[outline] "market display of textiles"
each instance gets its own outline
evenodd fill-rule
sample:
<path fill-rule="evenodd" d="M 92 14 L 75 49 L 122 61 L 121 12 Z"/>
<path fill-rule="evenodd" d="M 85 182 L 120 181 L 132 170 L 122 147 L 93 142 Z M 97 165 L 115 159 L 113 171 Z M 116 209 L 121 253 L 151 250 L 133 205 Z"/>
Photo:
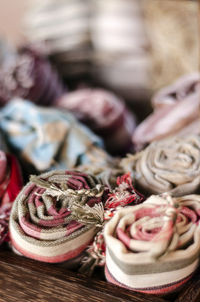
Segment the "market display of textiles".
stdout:
<path fill-rule="evenodd" d="M 163 12 L 174 7 L 167 1 L 163 7 L 150 5 L 144 9 L 144 1 L 132 0 L 103 1 L 97 0 L 78 1 L 64 0 L 58 2 L 54 0 L 34 1 L 27 14 L 24 31 L 29 38 L 27 43 L 14 50 L 2 40 L 0 44 L 0 246 L 6 245 L 16 254 L 36 260 L 55 264 L 62 263 L 85 275 L 92 275 L 95 270 L 101 270 L 108 282 L 140 293 L 162 295 L 178 291 L 193 275 L 199 266 L 200 254 L 200 73 L 192 60 L 187 67 L 180 61 L 177 65 L 179 76 L 171 69 L 171 82 L 167 76 L 158 58 L 154 58 L 155 49 L 160 47 L 159 43 L 152 44 L 152 36 L 156 35 L 155 24 L 149 25 L 155 12 Z M 160 79 L 156 80 L 156 71 L 151 73 L 151 68 L 160 65 Z M 188 6 L 188 16 L 194 15 L 193 3 Z M 136 107 L 140 102 L 145 114 L 138 114 Z M 195 54 L 196 44 L 192 39 L 191 48 Z M 94 79 L 90 82 L 82 80 L 88 75 Z M 145 109 L 147 105 L 152 108 L 147 116 Z M 78 82 L 72 88 L 70 80 Z M 165 86 L 161 84 L 166 76 Z M 189 35 L 190 27 L 184 37 Z M 132 97 L 134 106 L 130 106 Z"/>

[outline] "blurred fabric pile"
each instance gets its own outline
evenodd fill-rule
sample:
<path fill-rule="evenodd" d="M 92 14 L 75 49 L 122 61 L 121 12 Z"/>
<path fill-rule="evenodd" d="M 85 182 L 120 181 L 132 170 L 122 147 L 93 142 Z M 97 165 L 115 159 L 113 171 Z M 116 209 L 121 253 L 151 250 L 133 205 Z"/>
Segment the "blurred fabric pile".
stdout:
<path fill-rule="evenodd" d="M 158 294 L 171 292 L 189 279 L 199 264 L 200 238 L 200 77 L 199 71 L 200 45 L 197 1 L 175 0 L 29 0 L 22 27 L 25 40 L 19 45 L 11 45 L 0 39 L 0 243 L 11 240 L 12 249 L 16 252 L 36 260 L 55 263 L 66 261 L 77 264 L 82 272 L 93 271 L 96 266 L 105 266 L 105 275 L 110 282 L 142 292 Z M 129 251 L 130 268 L 125 255 L 116 252 L 114 246 L 121 246 L 123 251 Z M 137 275 L 137 256 L 142 263 Z M 130 219 L 134 210 L 135 220 Z M 151 272 L 155 272 L 153 282 Z M 146 288 L 143 284 L 144 273 Z M 11 217 L 9 234 L 9 217 Z M 152 222 L 147 226 L 149 218 Z M 147 259 L 147 265 L 142 262 Z"/>
<path fill-rule="evenodd" d="M 147 99 L 151 93 L 171 83 L 179 76 L 197 70 L 199 59 L 198 9 L 198 3 L 194 1 L 148 0 L 113 0 L 107 1 L 95 0 L 77 1 L 64 0 L 58 1 L 54 0 L 33 1 L 30 6 L 25 19 L 24 30 L 28 41 L 44 45 L 44 51 L 55 63 L 64 77 L 73 79 L 79 76 L 84 79 L 89 75 L 92 81 L 115 91 L 131 101 Z"/>

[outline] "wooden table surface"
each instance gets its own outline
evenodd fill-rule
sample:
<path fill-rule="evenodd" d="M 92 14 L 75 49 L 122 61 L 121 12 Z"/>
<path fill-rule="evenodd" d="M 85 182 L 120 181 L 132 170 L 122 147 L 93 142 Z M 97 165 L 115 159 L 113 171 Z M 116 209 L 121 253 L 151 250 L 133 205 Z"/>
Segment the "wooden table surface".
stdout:
<path fill-rule="evenodd" d="M 16 255 L 12 251 L 1 248 L 0 253 L 0 302 L 19 302 L 17 301 L 36 302 L 58 302 L 62 301 L 65 302 L 69 301 L 90 302 L 88 301 L 97 302 L 150 302 L 164 302 L 168 301 L 179 302 L 200 302 L 200 269 L 195 275 L 191 281 L 183 288 L 179 294 L 163 298 L 156 296 L 146 295 L 123 289 L 108 283 L 106 281 L 100 280 L 96 277 L 90 278 L 78 273 L 70 271 L 63 267 L 52 264 L 42 263 Z"/>

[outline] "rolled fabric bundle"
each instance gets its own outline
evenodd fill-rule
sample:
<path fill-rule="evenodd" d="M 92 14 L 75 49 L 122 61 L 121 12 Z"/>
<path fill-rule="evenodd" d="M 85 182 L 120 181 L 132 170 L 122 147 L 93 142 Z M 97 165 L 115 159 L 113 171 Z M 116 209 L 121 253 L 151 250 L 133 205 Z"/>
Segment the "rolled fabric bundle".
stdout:
<path fill-rule="evenodd" d="M 138 125 L 133 135 L 133 142 L 137 151 L 141 149 L 148 143 L 176 134 L 177 135 L 183 131 L 184 135 L 184 128 L 190 127 L 190 126 L 195 120 L 198 124 L 198 120 L 200 120 L 200 74 L 196 73 L 182 77 L 176 82 L 170 86 L 163 89 L 154 96 L 152 101 L 155 111 L 145 119 L 142 123 Z M 200 133 L 200 129 L 195 127 L 191 126 L 190 130 L 193 131 L 191 134 Z"/>
<path fill-rule="evenodd" d="M 104 187 L 94 176 L 77 171 L 53 171 L 37 176 L 32 176 L 29 182 L 22 190 L 16 199 L 13 206 L 10 219 L 10 232 L 12 245 L 16 251 L 27 257 L 40 261 L 56 263 L 72 259 L 78 256 L 87 246 L 93 238 L 103 220 L 103 199 Z"/>
<path fill-rule="evenodd" d="M 88 0 L 55 0 L 35 1 L 30 1 L 30 6 L 25 17 L 24 24 L 24 31 L 27 39 L 33 43 L 39 44 L 44 43 L 46 55 L 47 53 L 57 66 L 61 74 L 65 77 L 75 77 L 88 72 L 89 61 L 91 53 L 89 34 L 89 24 L 90 6 Z"/>
<path fill-rule="evenodd" d="M 66 109 L 74 114 L 80 121 L 84 123 L 92 129 L 95 133 L 99 135 L 104 139 L 105 145 L 109 151 L 116 154 L 123 153 L 128 151 L 132 145 L 131 138 L 135 128 L 136 124 L 134 115 L 129 112 L 123 101 L 114 94 L 110 92 L 103 89 L 94 89 L 86 88 L 84 89 L 80 89 L 62 96 L 57 102 L 57 106 Z"/>
<path fill-rule="evenodd" d="M 37 107 L 37 106 L 27 101 L 20 99 L 15 99 L 2 109 L 1 113 L 0 126 L 7 139 L 9 145 L 17 154 L 24 166 L 25 171 L 33 173 L 36 171 L 46 171 L 52 169 L 59 169 L 74 168 L 77 164 L 88 163 L 88 153 L 92 152 L 94 146 L 99 147 L 103 146 L 102 141 L 87 128 L 76 121 L 76 120 L 70 113 L 50 108 Z"/>
<path fill-rule="evenodd" d="M 101 0 L 93 0 L 93 14 L 91 20 L 91 38 L 94 49 L 93 70 L 93 76 L 103 83 L 103 84 L 124 96 L 127 99 L 135 101 L 146 97 L 149 93 L 150 87 L 150 67 L 149 44 L 145 30 L 143 15 L 143 10 L 141 1 L 135 0 L 111 0 L 102 2 Z"/>
<path fill-rule="evenodd" d="M 160 193 L 169 192 L 176 196 L 193 193 L 200 190 L 200 135 L 189 135 L 184 138 L 180 137 L 172 137 L 167 139 L 152 143 L 142 151 L 134 155 L 128 155 L 128 157 L 123 159 L 120 164 L 125 172 L 131 172 L 134 176 L 137 186 L 149 193 Z"/>
<path fill-rule="evenodd" d="M 134 206 L 127 207 L 116 212 L 113 218 L 106 224 L 104 234 L 106 242 L 106 265 L 105 274 L 108 281 L 117 285 L 136 291 L 151 294 L 166 294 L 176 290 L 182 285 L 189 280 L 199 263 L 200 243 L 200 229 L 199 225 L 200 215 L 200 195 L 191 195 L 175 198 L 163 194 L 163 196 L 152 196 L 142 204 Z"/>
<path fill-rule="evenodd" d="M 35 103 L 42 105 L 51 105 L 58 98 L 63 94 L 65 90 L 63 85 L 57 73 L 53 68 L 46 58 L 37 50 L 30 47 L 24 47 L 17 52 L 13 50 L 8 50 L 7 54 L 2 53 L 2 48 L 0 56 L 3 57 L 0 61 L 0 106 L 4 105 L 8 102 L 14 97 L 20 97 L 29 99 Z"/>

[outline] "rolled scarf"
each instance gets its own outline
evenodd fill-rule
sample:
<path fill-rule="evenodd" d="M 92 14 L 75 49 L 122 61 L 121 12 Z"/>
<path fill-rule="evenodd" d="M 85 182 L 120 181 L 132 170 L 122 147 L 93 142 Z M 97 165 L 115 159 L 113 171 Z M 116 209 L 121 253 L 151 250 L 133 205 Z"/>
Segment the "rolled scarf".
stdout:
<path fill-rule="evenodd" d="M 38 104 L 43 105 L 50 105 L 58 98 L 63 94 L 65 90 L 63 85 L 57 73 L 53 68 L 50 63 L 38 50 L 28 47 L 24 47 L 18 51 L 14 51 L 8 50 L 6 54 L 2 55 L 2 49 L 0 49 L 0 105 L 3 106 L 8 102 L 14 97 L 19 97 L 26 98 Z"/>
<path fill-rule="evenodd" d="M 136 291 L 152 294 L 166 294 L 177 289 L 183 284 L 188 281 L 199 264 L 200 242 L 200 228 L 199 224 L 200 216 L 200 195 L 192 195 L 176 198 L 172 198 L 167 194 L 162 196 L 152 196 L 142 204 L 134 206 L 127 207 L 116 212 L 113 218 L 106 224 L 104 234 L 107 248 L 106 253 L 106 266 L 105 273 L 108 281 L 117 285 Z"/>
<path fill-rule="evenodd" d="M 24 23 L 24 33 L 27 39 L 33 43 L 43 43 L 45 46 L 45 51 L 54 62 L 63 76 L 73 78 L 79 76 L 88 72 L 89 65 L 89 61 L 91 54 L 91 47 L 89 39 L 90 9 L 90 1 L 86 0 L 75 0 L 71 1 L 61 0 L 51 0 L 41 1 L 35 0 L 29 2 L 29 8 L 26 13 Z"/>
<path fill-rule="evenodd" d="M 15 250 L 25 256 L 40 261 L 56 263 L 72 259 L 78 256 L 87 246 L 92 240 L 103 220 L 103 202 L 104 186 L 92 175 L 76 171 L 51 171 L 36 177 L 32 176 L 29 182 L 22 190 L 16 199 L 13 206 L 10 221 L 10 231 L 12 244 Z"/>
<path fill-rule="evenodd" d="M 103 146 L 102 141 L 87 128 L 76 121 L 74 117 L 69 113 L 51 108 L 45 108 L 39 107 L 27 101 L 20 99 L 15 99 L 2 109 L 1 114 L 0 126 L 7 139 L 9 146 L 17 153 L 23 164 L 26 172 L 29 170 L 32 173 L 36 171 L 45 171 L 58 168 L 64 169 L 74 167 L 79 164 L 88 163 L 88 153 L 92 152 L 94 146 Z"/>
<path fill-rule="evenodd" d="M 186 136 L 185 138 L 177 137 L 172 137 L 167 139 L 152 143 L 144 150 L 134 155 L 130 155 L 121 161 L 121 166 L 125 172 L 130 172 L 135 176 L 136 184 L 148 193 L 157 193 L 169 192 L 176 196 L 193 193 L 200 190 L 200 136 L 195 135 L 193 136 Z"/>
<path fill-rule="evenodd" d="M 173 135 L 183 135 L 188 132 L 191 134 L 200 134 L 200 127 L 193 127 L 193 123 L 198 123 L 200 120 L 200 73 L 194 73 L 182 77 L 176 82 L 168 87 L 164 88 L 155 95 L 152 100 L 152 104 L 154 108 L 154 112 L 145 119 L 142 123 L 138 125 L 133 135 L 133 142 L 137 150 L 141 149 L 147 144 L 153 141 Z"/>
<path fill-rule="evenodd" d="M 80 121 L 84 123 L 91 128 L 94 132 L 102 137 L 108 150 L 115 154 L 128 151 L 132 145 L 132 141 L 131 138 L 135 128 L 136 124 L 134 115 L 129 112 L 123 101 L 114 94 L 108 91 L 101 89 L 93 89 L 87 88 L 85 89 L 80 89 L 74 92 L 65 95 L 60 98 L 57 102 L 57 106 L 66 109 L 74 114 Z"/>
<path fill-rule="evenodd" d="M 18 163 L 14 156 L 7 154 L 3 151 L 0 150 L 0 245 L 5 241 L 9 241 L 8 228 L 8 222 L 9 220 L 12 203 L 15 199 L 21 189 L 23 185 L 23 183 L 21 171 Z"/>

